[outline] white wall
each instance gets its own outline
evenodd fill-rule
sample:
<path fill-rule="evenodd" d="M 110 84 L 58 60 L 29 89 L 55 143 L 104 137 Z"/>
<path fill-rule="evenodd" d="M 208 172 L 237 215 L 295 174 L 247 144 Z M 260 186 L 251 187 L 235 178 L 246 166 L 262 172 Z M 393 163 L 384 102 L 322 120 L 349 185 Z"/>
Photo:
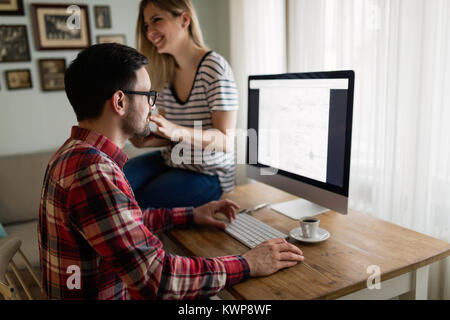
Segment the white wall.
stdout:
<path fill-rule="evenodd" d="M 220 54 L 230 62 L 231 51 L 230 50 L 230 15 L 229 0 L 191 0 L 197 12 L 205 42 L 209 47 Z"/>
<path fill-rule="evenodd" d="M 139 0 L 107 0 L 87 1 L 71 0 L 67 1 L 53 0 L 30 1 L 24 0 L 25 16 L 0 16 L 0 24 L 26 24 L 27 28 L 32 61 L 16 63 L 0 63 L 1 84 L 0 97 L 0 156 L 14 154 L 56 149 L 68 138 L 71 126 L 77 123 L 73 110 L 67 99 L 64 91 L 50 92 L 41 91 L 40 77 L 37 60 L 41 58 L 65 58 L 67 67 L 77 54 L 78 50 L 36 51 L 35 48 L 30 7 L 31 3 L 53 3 L 88 4 L 90 22 L 91 42 L 96 43 L 97 34 L 125 34 L 128 45 L 134 46 L 135 39 L 134 35 L 138 9 Z M 33 89 L 8 90 L 5 77 L 5 70 L 30 68 L 33 85 Z M 94 18 L 94 5 L 111 5 L 112 29 L 96 29 Z"/>

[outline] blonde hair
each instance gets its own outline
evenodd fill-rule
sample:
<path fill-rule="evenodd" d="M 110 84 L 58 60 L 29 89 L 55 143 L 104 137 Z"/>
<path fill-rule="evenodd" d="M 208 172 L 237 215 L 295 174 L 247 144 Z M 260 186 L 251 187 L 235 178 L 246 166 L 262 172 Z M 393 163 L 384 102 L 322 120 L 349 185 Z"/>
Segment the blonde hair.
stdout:
<path fill-rule="evenodd" d="M 199 48 L 206 48 L 200 28 L 197 16 L 194 8 L 190 0 L 141 0 L 139 8 L 139 14 L 136 29 L 136 46 L 137 50 L 148 58 L 150 63 L 147 68 L 152 83 L 152 87 L 157 91 L 161 91 L 165 85 L 173 83 L 173 75 L 176 64 L 174 57 L 169 54 L 159 54 L 155 46 L 148 39 L 146 35 L 144 16 L 143 12 L 146 7 L 151 4 L 160 9 L 168 12 L 175 16 L 179 16 L 184 12 L 188 13 L 190 17 L 189 34 L 195 45 Z"/>

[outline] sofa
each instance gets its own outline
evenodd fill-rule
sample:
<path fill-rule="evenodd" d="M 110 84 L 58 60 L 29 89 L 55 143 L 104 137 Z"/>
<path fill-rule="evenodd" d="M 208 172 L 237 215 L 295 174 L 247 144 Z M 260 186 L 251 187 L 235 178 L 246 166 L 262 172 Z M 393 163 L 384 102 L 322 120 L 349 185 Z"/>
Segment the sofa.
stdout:
<path fill-rule="evenodd" d="M 56 150 L 42 152 L 7 156 L 0 157 L 0 222 L 6 232 L 7 236 L 14 236 L 19 238 L 22 242 L 21 248 L 24 254 L 28 259 L 33 267 L 39 269 L 39 253 L 37 231 L 40 199 L 43 180 L 46 168 L 49 160 Z M 127 142 L 124 150 L 130 158 L 143 153 L 151 151 L 150 149 L 138 149 Z M 14 259 L 20 270 L 25 268 L 24 264 L 21 259 Z"/>

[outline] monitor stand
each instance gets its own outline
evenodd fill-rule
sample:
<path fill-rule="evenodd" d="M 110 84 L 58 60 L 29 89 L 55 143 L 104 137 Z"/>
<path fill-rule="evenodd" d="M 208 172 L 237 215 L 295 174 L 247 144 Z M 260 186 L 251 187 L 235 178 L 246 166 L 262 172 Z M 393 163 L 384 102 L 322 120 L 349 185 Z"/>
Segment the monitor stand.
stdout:
<path fill-rule="evenodd" d="M 271 209 L 276 211 L 293 219 L 298 220 L 306 216 L 312 216 L 317 215 L 324 212 L 329 211 L 329 209 L 315 204 L 309 201 L 301 199 L 294 200 L 283 202 L 271 205 Z"/>

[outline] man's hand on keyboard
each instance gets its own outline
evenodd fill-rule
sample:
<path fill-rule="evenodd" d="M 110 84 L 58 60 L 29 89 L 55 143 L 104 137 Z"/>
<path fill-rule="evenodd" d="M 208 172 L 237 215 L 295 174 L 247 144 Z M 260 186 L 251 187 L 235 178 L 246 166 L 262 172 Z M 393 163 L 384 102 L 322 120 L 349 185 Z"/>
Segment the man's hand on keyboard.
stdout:
<path fill-rule="evenodd" d="M 230 222 L 236 218 L 236 212 L 240 209 L 239 205 L 232 201 L 227 199 L 224 200 L 212 201 L 203 205 L 193 209 L 194 223 L 201 225 L 208 225 L 217 227 L 222 229 L 226 229 L 226 223 L 217 219 L 214 217 L 215 213 L 221 212 L 227 217 Z"/>
<path fill-rule="evenodd" d="M 242 255 L 248 262 L 250 269 L 250 275 L 254 277 L 257 276 L 265 276 L 270 275 L 278 271 L 278 270 L 296 265 L 299 261 L 303 261 L 304 259 L 302 251 L 297 247 L 289 243 L 284 238 L 278 238 L 265 241 L 253 249 L 247 252 Z"/>

